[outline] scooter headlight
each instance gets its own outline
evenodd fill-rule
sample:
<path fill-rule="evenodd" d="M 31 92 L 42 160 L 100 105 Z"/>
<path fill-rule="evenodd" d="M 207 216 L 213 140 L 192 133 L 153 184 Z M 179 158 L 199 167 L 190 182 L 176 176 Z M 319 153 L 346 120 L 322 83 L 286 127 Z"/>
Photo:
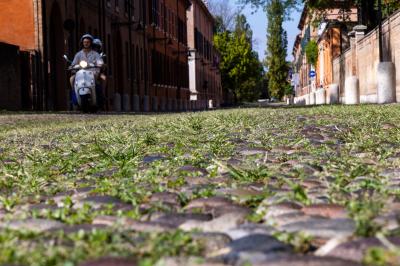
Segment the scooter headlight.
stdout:
<path fill-rule="evenodd" d="M 88 64 L 86 61 L 80 61 L 79 65 L 80 65 L 81 68 L 87 68 Z"/>

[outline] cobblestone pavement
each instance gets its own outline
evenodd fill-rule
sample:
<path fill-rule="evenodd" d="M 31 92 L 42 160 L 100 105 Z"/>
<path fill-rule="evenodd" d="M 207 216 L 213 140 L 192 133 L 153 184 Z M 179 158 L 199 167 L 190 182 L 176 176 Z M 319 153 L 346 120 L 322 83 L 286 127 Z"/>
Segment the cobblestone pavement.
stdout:
<path fill-rule="evenodd" d="M 189 114 L 134 116 L 47 114 L 0 114 L 0 247 L 0 265 L 159 265 L 277 265 L 281 266 L 326 265 L 400 265 L 400 232 L 399 227 L 400 199 L 400 109 L 398 105 L 377 106 L 257 109 L 231 110 Z"/>

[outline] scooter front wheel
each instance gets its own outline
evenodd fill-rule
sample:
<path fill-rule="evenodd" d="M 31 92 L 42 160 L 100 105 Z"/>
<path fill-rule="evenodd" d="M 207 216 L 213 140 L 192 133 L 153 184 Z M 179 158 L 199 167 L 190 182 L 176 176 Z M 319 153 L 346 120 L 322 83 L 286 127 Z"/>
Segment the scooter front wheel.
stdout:
<path fill-rule="evenodd" d="M 82 95 L 80 96 L 81 100 L 81 108 L 82 112 L 87 113 L 90 111 L 90 95 Z"/>

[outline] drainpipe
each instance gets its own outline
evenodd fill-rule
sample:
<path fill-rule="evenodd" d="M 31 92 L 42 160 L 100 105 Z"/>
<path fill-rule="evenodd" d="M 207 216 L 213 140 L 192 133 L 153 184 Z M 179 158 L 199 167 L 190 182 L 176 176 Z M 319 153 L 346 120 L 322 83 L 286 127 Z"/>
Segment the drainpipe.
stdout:
<path fill-rule="evenodd" d="M 49 87 L 48 80 L 49 69 L 48 66 L 48 46 L 47 25 L 47 17 L 46 6 L 46 2 L 47 1 L 43 0 L 41 1 L 42 5 L 42 22 L 43 42 L 43 77 L 44 79 L 42 95 L 42 110 L 48 110 L 47 101 L 48 85 Z"/>
<path fill-rule="evenodd" d="M 378 0 L 378 12 L 379 30 L 378 28 L 379 34 L 379 57 L 380 63 L 378 64 L 377 75 L 377 102 L 381 104 L 391 103 L 396 102 L 396 75 L 395 64 L 389 60 L 384 63 L 383 52 L 383 44 L 382 21 L 382 4 L 381 0 Z"/>
<path fill-rule="evenodd" d="M 129 0 L 128 6 L 129 10 L 128 12 L 129 20 L 129 28 L 128 26 L 129 34 L 129 52 L 130 72 L 129 74 L 130 78 L 131 96 L 130 98 L 132 98 L 134 94 L 134 81 L 133 76 L 134 62 L 132 62 L 133 55 L 132 48 L 132 0 Z"/>
<path fill-rule="evenodd" d="M 146 44 L 146 7 L 147 7 L 145 3 L 147 2 L 145 1 L 142 2 L 143 21 L 143 53 L 144 53 L 143 57 L 148 53 L 147 48 L 148 48 Z M 148 85 L 148 65 L 147 58 L 144 58 L 144 74 L 145 96 L 149 96 Z"/>
<path fill-rule="evenodd" d="M 75 0 L 75 26 L 75 51 L 78 51 L 79 47 L 78 41 L 79 39 L 79 22 L 80 24 L 79 17 L 78 0 Z"/>
<path fill-rule="evenodd" d="M 381 0 L 378 0 L 378 14 L 379 30 L 379 58 L 380 62 L 383 62 L 383 44 L 382 27 L 382 5 Z"/>

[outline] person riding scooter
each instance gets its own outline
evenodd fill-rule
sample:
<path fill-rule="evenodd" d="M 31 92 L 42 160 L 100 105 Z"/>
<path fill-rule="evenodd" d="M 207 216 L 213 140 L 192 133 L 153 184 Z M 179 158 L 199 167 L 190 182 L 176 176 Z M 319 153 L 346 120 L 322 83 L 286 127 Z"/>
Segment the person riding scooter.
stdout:
<path fill-rule="evenodd" d="M 73 66 L 79 64 L 79 62 L 84 61 L 95 64 L 100 61 L 102 62 L 103 61 L 99 53 L 98 53 L 92 49 L 94 39 L 92 35 L 88 34 L 86 34 L 81 37 L 80 44 L 82 48 L 75 56 L 71 64 Z M 74 87 L 73 83 L 74 85 L 75 75 L 73 74 L 70 79 L 72 89 Z M 100 73 L 96 73 L 97 75 Z"/>
<path fill-rule="evenodd" d="M 72 100 L 74 104 L 79 106 L 83 112 L 87 112 L 89 111 L 94 112 L 98 110 L 97 91 L 97 81 L 100 74 L 100 70 L 104 64 L 101 56 L 96 51 L 92 50 L 93 38 L 89 33 L 82 36 L 81 41 L 82 50 L 76 54 L 69 68 L 70 71 L 72 71 L 72 75 L 70 79 L 72 91 Z M 68 61 L 67 55 L 64 58 Z"/>
<path fill-rule="evenodd" d="M 99 108 L 102 109 L 104 108 L 105 95 L 104 91 L 105 92 L 107 84 L 106 68 L 104 64 L 103 66 L 100 70 L 100 73 L 98 81 L 99 82 L 98 86 L 95 87 L 97 88 L 98 104 Z M 93 41 L 93 50 L 100 54 L 101 58 L 102 57 L 106 55 L 103 55 L 102 50 L 103 45 L 101 40 L 97 38 L 96 37 Z"/>

